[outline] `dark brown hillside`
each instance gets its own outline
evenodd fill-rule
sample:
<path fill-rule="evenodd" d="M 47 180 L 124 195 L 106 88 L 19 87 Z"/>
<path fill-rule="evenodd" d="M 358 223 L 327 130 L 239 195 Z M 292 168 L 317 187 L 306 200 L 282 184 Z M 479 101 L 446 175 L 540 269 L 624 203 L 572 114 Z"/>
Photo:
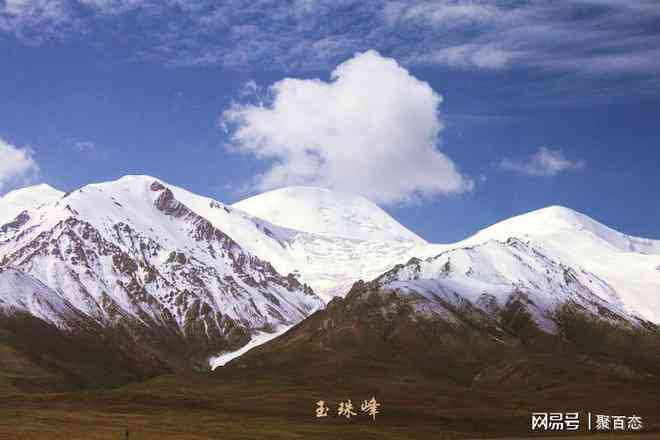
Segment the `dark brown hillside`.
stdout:
<path fill-rule="evenodd" d="M 0 381 L 6 389 L 24 392 L 38 392 L 61 391 L 88 388 L 101 388 L 114 387 L 128 383 L 142 380 L 172 371 L 171 367 L 152 352 L 142 349 L 125 334 L 120 331 L 98 326 L 90 320 L 82 322 L 87 328 L 79 328 L 75 331 L 63 331 L 52 325 L 26 314 L 14 314 L 10 316 L 0 316 L 0 351 L 2 355 L 0 362 Z"/>
<path fill-rule="evenodd" d="M 555 315 L 560 334 L 552 335 L 540 331 L 518 302 L 509 303 L 498 320 L 491 320 L 467 304 L 458 309 L 447 304 L 445 317 L 424 314 L 421 300 L 413 295 L 380 290 L 377 282 L 356 284 L 345 299 L 337 299 L 280 337 L 247 353 L 216 373 L 219 380 L 236 381 L 264 380 L 274 383 L 291 382 L 293 400 L 299 388 L 316 390 L 316 394 L 334 402 L 349 396 L 360 397 L 376 395 L 388 403 L 388 423 L 437 424 L 450 432 L 476 435 L 519 435 L 529 432 L 529 416 L 532 411 L 571 411 L 643 414 L 652 421 L 660 411 L 660 337 L 655 328 L 633 330 L 612 326 L 568 304 Z"/>
<path fill-rule="evenodd" d="M 129 429 L 132 439 L 360 439 L 435 439 L 530 438 L 529 420 L 532 411 L 570 411 L 643 416 L 645 431 L 615 436 L 623 440 L 660 438 L 660 383 L 657 373 L 658 336 L 651 331 L 635 333 L 609 326 L 568 307 L 556 316 L 561 333 L 557 336 L 544 334 L 525 318 L 524 308 L 515 303 L 508 305 L 499 320 L 489 319 L 467 304 L 457 307 L 447 304 L 444 319 L 424 314 L 419 297 L 382 292 L 372 283 L 357 283 L 345 300 L 336 300 L 277 339 L 255 349 L 212 373 L 178 373 L 115 389 L 57 394 L 6 394 L 0 402 L 0 438 L 25 439 L 118 439 Z M 349 398 L 357 404 L 374 396 L 383 406 L 375 421 L 359 413 L 350 420 L 337 416 L 337 404 Z M 325 400 L 330 408 L 328 419 L 315 419 L 315 402 Z M 604 440 L 608 436 L 589 435 L 584 426 L 577 436 L 560 434 L 562 440 L 581 438 Z M 585 335 L 596 340 L 593 346 L 580 339 Z"/>
<path fill-rule="evenodd" d="M 467 303 L 456 306 L 446 303 L 443 313 L 426 313 L 423 298 L 414 295 L 380 290 L 377 282 L 366 283 L 358 282 L 345 299 L 335 299 L 323 310 L 316 313 L 280 337 L 247 353 L 230 364 L 231 369 L 271 369 L 309 374 L 328 374 L 346 364 L 369 365 L 371 370 L 385 374 L 406 372 L 462 386 L 483 385 L 495 381 L 494 371 L 509 371 L 501 381 L 513 381 L 517 375 L 511 372 L 517 368 L 526 370 L 528 385 L 533 387 L 535 379 L 541 382 L 569 379 L 571 371 L 584 367 L 593 380 L 617 377 L 625 372 L 643 377 L 660 375 L 660 337 L 656 328 L 632 330 L 614 327 L 567 304 L 554 316 L 560 332 L 557 336 L 540 331 L 526 312 L 524 303 L 513 298 L 496 320 Z M 544 377 L 545 358 L 569 365 L 565 377 Z M 542 364 L 536 371 L 531 366 L 537 362 Z"/>

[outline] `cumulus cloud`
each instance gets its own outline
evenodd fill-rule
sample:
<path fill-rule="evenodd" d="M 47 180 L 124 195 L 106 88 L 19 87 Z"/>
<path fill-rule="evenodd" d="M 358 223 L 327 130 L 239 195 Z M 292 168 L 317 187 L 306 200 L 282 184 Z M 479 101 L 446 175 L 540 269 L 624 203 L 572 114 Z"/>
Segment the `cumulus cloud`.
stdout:
<path fill-rule="evenodd" d="M 531 176 L 550 177 L 554 176 L 561 172 L 583 168 L 587 164 L 582 160 L 571 160 L 565 157 L 561 151 L 541 147 L 529 159 L 522 161 L 514 160 L 506 158 L 500 162 L 500 167 L 505 170 L 516 172 Z"/>
<path fill-rule="evenodd" d="M 460 193 L 472 189 L 473 181 L 461 174 L 451 159 L 436 148 L 443 125 L 438 116 L 438 108 L 443 98 L 426 83 L 417 79 L 393 59 L 383 57 L 374 50 L 358 54 L 337 66 L 328 82 L 317 79 L 283 79 L 270 86 L 271 102 L 251 104 L 237 103 L 221 115 L 221 123 L 230 129 L 233 148 L 272 161 L 269 170 L 255 179 L 255 189 L 263 190 L 292 185 L 312 185 L 359 193 L 381 203 L 397 203 L 444 194 Z"/>
<path fill-rule="evenodd" d="M 2 191 L 8 186 L 23 183 L 35 176 L 39 169 L 37 162 L 34 159 L 31 151 L 26 148 L 19 148 L 1 139 L 0 140 L 0 191 Z"/>

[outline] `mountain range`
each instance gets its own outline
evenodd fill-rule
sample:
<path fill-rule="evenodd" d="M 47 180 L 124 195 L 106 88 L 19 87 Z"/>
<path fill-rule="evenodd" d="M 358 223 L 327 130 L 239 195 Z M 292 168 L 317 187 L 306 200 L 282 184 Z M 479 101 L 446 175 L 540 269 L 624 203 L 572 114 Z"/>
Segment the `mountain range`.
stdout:
<path fill-rule="evenodd" d="M 430 244 L 363 197 L 310 187 L 282 188 L 230 205 L 192 193 L 150 176 L 126 176 L 112 182 L 88 185 L 66 194 L 45 185 L 15 190 L 0 200 L 0 345 L 44 373 L 47 386 L 69 387 L 119 383 L 170 371 L 209 368 L 209 360 L 220 354 L 226 360 L 295 325 L 294 329 L 232 363 L 246 363 L 281 346 L 291 340 L 308 340 L 320 329 L 347 328 L 370 343 L 357 351 L 363 355 L 392 336 L 399 344 L 424 350 L 434 339 L 427 336 L 452 334 L 461 329 L 480 334 L 490 344 L 534 333 L 560 336 L 566 307 L 606 324 L 631 331 L 657 332 L 660 319 L 660 242 L 619 233 L 578 212 L 555 206 L 507 219 L 455 244 Z M 77 350 L 51 350 L 39 342 L 56 337 Z M 360 327 L 378 326 L 378 338 Z M 125 374 L 120 379 L 112 375 L 119 367 Z"/>

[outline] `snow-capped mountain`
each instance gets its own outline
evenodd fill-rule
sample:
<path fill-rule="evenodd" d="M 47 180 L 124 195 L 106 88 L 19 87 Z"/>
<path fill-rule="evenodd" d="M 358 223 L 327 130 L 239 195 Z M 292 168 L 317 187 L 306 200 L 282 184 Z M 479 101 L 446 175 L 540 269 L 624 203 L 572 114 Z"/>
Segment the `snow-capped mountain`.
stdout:
<path fill-rule="evenodd" d="M 412 233 L 367 199 L 317 188 L 287 188 L 256 196 L 231 206 L 192 193 L 149 176 L 126 176 L 116 181 L 88 185 L 66 195 L 45 185 L 16 191 L 0 199 L 0 206 L 17 215 L 0 225 L 0 296 L 4 312 L 20 310 L 65 329 L 71 317 L 89 319 L 105 327 L 124 328 L 137 340 L 153 342 L 157 335 L 173 335 L 195 347 L 195 355 L 201 357 L 238 349 L 256 335 L 261 337 L 299 322 L 336 296 L 344 296 L 358 280 L 375 280 L 371 290 L 407 296 L 418 314 L 445 317 L 448 323 L 456 319 L 456 310 L 466 308 L 495 319 L 513 303 L 522 304 L 542 330 L 555 332 L 554 311 L 569 302 L 598 317 L 627 326 L 643 326 L 660 320 L 660 242 L 623 235 L 567 208 L 552 207 L 505 220 L 455 244 L 431 244 Z"/>
<path fill-rule="evenodd" d="M 534 391 L 561 382 L 564 372 L 583 371 L 595 381 L 611 378 L 652 378 L 657 370 L 657 338 L 660 332 L 657 303 L 659 292 L 655 287 L 658 242 L 631 237 L 616 232 L 583 215 L 565 208 L 551 207 L 501 222 L 461 242 L 449 245 L 428 244 L 410 250 L 419 255 L 402 262 L 373 280 L 356 282 L 343 298 L 337 298 L 284 334 L 229 361 L 228 368 L 248 369 L 255 368 L 318 377 L 326 371 L 333 372 L 322 378 L 323 382 L 337 383 L 335 371 L 369 371 L 369 377 L 411 378 L 421 374 L 425 384 L 446 380 L 476 388 L 487 386 L 520 391 L 524 386 Z M 621 264 L 622 270 L 639 274 L 641 282 L 626 284 L 612 264 Z M 634 287 L 646 284 L 646 296 L 637 296 Z M 652 353 L 643 361 L 646 351 Z"/>
<path fill-rule="evenodd" d="M 242 345 L 247 342 L 252 331 L 297 323 L 324 303 L 292 274 L 279 274 L 273 266 L 244 248 L 227 233 L 225 229 L 246 242 L 261 241 L 277 247 L 277 242 L 267 236 L 261 225 L 215 201 L 199 197 L 146 176 L 128 176 L 113 182 L 88 185 L 53 202 L 24 212 L 0 230 L 0 266 L 16 269 L 38 280 L 84 315 L 108 326 L 145 327 L 166 332 L 178 332 L 196 342 L 202 341 L 209 353 Z M 55 324 L 63 320 L 54 312 L 40 315 Z M 30 311 L 29 300 L 14 303 Z"/>
<path fill-rule="evenodd" d="M 293 270 L 327 302 L 336 296 L 344 296 L 355 281 L 373 279 L 393 266 L 423 252 L 428 243 L 400 224 L 379 207 L 363 197 L 315 187 L 290 187 L 267 192 L 236 203 L 232 207 L 264 220 L 273 225 L 277 225 L 290 229 L 287 234 L 278 234 L 285 246 L 278 250 L 281 255 L 273 263 L 278 270 Z"/>
<path fill-rule="evenodd" d="M 508 219 L 489 227 L 462 241 L 451 244 L 431 244 L 406 235 L 405 230 L 393 229 L 398 223 L 391 218 L 379 225 L 380 217 L 386 214 L 382 210 L 369 202 L 365 203 L 360 199 L 341 204 L 348 196 L 330 191 L 311 188 L 295 188 L 272 191 L 233 205 L 276 224 L 301 227 L 320 234 L 293 234 L 287 239 L 290 268 L 297 271 L 327 301 L 333 296 L 344 296 L 357 279 L 370 280 L 387 271 L 396 264 L 404 263 L 414 257 L 424 259 L 495 240 L 505 244 L 511 237 L 517 239 L 548 259 L 580 272 L 588 272 L 606 283 L 616 296 L 616 306 L 654 322 L 660 322 L 660 275 L 660 241 L 633 237 L 613 230 L 584 215 L 567 208 L 553 206 Z M 354 235 L 350 237 L 341 233 L 353 229 L 360 231 L 360 238 Z M 320 214 L 313 214 L 318 210 L 323 211 L 323 218 L 319 220 Z M 385 230 L 396 231 L 389 235 L 383 234 Z M 367 230 L 378 231 L 370 236 Z M 363 228 L 357 219 L 364 222 Z"/>
<path fill-rule="evenodd" d="M 628 312 L 637 314 L 656 323 L 660 322 L 660 241 L 631 236 L 614 230 L 582 214 L 568 208 L 553 206 L 505 220 L 483 230 L 466 240 L 450 246 L 431 247 L 426 255 L 436 254 L 439 249 L 457 248 L 472 245 L 490 240 L 506 241 L 509 237 L 515 237 L 528 244 L 544 255 L 578 271 L 590 272 L 608 284 L 616 294 L 622 305 Z"/>
<path fill-rule="evenodd" d="M 644 326 L 648 323 L 641 317 L 628 310 L 614 288 L 598 276 L 579 267 L 574 268 L 547 256 L 533 244 L 523 242 L 516 238 L 510 238 L 505 241 L 490 240 L 470 246 L 452 249 L 424 260 L 414 258 L 404 265 L 400 265 L 373 281 L 383 293 L 395 292 L 416 297 L 414 307 L 421 315 L 436 315 L 451 323 L 456 321 L 455 312 L 468 306 L 490 316 L 495 322 L 513 302 L 524 308 L 540 329 L 552 334 L 557 333 L 556 312 L 564 305 L 569 304 L 585 313 L 613 324 L 634 327 Z"/>
<path fill-rule="evenodd" d="M 64 193 L 51 187 L 46 184 L 40 184 L 15 190 L 8 193 L 4 196 L 0 198 L 0 225 L 3 225 L 15 219 L 22 211 L 33 209 L 38 207 L 55 201 L 64 195 Z"/>
<path fill-rule="evenodd" d="M 231 205 L 254 216 L 291 229 L 326 236 L 341 237 L 363 241 L 394 241 L 426 243 L 423 239 L 400 224 L 374 203 L 363 197 L 322 188 L 310 187 L 287 187 L 254 196 Z"/>

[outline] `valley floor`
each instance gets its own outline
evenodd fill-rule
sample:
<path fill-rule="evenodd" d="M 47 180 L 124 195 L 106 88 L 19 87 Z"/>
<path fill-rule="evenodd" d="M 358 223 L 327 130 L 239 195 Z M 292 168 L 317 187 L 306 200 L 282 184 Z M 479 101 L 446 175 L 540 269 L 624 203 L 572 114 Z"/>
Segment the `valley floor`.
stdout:
<path fill-rule="evenodd" d="M 644 434 L 598 435 L 557 435 L 545 437 L 564 440 L 576 438 L 629 440 L 660 438 L 660 383 L 603 383 L 584 385 L 556 385 L 534 391 L 508 393 L 426 382 L 420 378 L 372 379 L 365 375 L 358 379 L 349 373 L 337 372 L 335 381 L 316 381 L 310 376 L 267 378 L 261 372 L 244 372 L 236 373 L 172 375 L 117 389 L 53 394 L 9 394 L 0 399 L 0 439 L 31 440 L 124 439 L 128 429 L 130 440 L 217 439 L 415 439 L 540 438 L 529 432 L 530 412 L 535 411 L 573 411 L 644 416 L 646 427 Z M 359 403 L 373 395 L 382 403 L 381 413 L 373 420 L 360 412 Z M 352 398 L 358 414 L 349 421 L 336 415 L 337 402 Z M 325 400 L 330 408 L 328 418 L 315 418 L 315 402 Z"/>

